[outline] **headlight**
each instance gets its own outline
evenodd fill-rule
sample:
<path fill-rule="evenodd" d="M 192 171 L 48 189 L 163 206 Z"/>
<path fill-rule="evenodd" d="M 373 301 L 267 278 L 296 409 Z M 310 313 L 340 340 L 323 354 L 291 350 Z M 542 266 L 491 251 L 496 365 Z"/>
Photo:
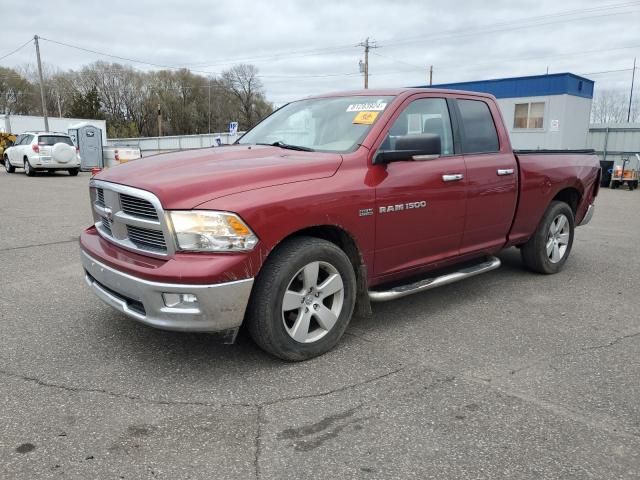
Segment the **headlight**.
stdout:
<path fill-rule="evenodd" d="M 173 211 L 169 212 L 179 250 L 220 252 L 225 251 L 242 251 L 251 250 L 257 244 L 258 239 L 248 226 L 235 214 L 227 212 L 204 211 Z"/>

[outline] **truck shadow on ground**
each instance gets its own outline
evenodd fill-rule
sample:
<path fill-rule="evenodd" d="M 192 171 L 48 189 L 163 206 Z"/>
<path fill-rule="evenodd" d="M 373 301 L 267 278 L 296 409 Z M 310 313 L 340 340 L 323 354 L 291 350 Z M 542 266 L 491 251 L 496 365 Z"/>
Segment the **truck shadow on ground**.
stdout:
<path fill-rule="evenodd" d="M 136 358 L 141 362 L 154 361 L 157 368 L 175 368 L 176 362 L 187 362 L 205 369 L 207 365 L 215 365 L 216 370 L 230 364 L 237 368 L 241 365 L 259 365 L 265 368 L 273 368 L 287 363 L 267 355 L 254 344 L 245 329 L 241 329 L 233 345 L 224 344 L 224 337 L 215 334 L 162 331 L 132 321 L 123 315 L 106 309 L 110 318 L 98 318 L 93 324 L 97 335 L 106 339 L 112 339 L 114 344 L 107 348 L 117 348 L 121 355 Z M 375 343 L 378 336 L 385 336 L 392 330 L 418 324 L 425 326 L 431 322 L 447 320 L 447 312 L 462 294 L 466 303 L 481 301 L 491 297 L 496 283 L 509 282 L 512 278 L 532 275 L 523 268 L 518 250 L 510 249 L 500 253 L 503 265 L 500 269 L 483 275 L 390 302 L 373 304 L 373 316 L 353 318 L 346 333 L 337 346 L 328 356 L 344 353 L 348 350 L 362 350 L 362 341 Z"/>

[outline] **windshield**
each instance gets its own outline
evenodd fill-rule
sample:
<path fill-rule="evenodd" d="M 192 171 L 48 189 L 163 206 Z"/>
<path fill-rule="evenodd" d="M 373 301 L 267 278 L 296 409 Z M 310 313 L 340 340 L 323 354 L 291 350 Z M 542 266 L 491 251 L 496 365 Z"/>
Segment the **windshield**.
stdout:
<path fill-rule="evenodd" d="M 388 96 L 351 96 L 349 97 L 336 97 L 302 100 L 285 105 L 244 135 L 237 143 L 242 144 L 263 144 L 303 150 L 345 153 L 354 150 L 364 138 L 372 126 L 394 97 Z"/>

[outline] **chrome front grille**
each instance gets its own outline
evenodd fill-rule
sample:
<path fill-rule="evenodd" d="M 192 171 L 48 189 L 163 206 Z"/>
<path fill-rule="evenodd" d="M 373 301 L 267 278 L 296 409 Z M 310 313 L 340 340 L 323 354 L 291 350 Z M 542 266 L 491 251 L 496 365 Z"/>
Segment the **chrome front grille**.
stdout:
<path fill-rule="evenodd" d="M 158 215 L 153 205 L 149 202 L 143 199 L 124 194 L 120 194 L 120 199 L 122 210 L 129 215 L 145 217 L 146 218 L 158 219 Z"/>
<path fill-rule="evenodd" d="M 169 230 L 161 204 L 155 195 L 149 192 L 117 184 L 96 180 L 92 180 L 90 185 L 92 206 L 96 228 L 102 237 L 124 248 L 151 256 L 164 257 L 174 253 L 175 249 L 172 236 Z"/>
<path fill-rule="evenodd" d="M 96 204 L 103 206 L 104 206 L 104 190 L 101 188 L 97 188 L 96 191 Z"/>
<path fill-rule="evenodd" d="M 102 228 L 105 230 L 108 235 L 112 236 L 111 223 L 111 221 L 104 217 L 101 217 Z"/>
<path fill-rule="evenodd" d="M 144 249 L 150 249 L 162 251 L 166 251 L 166 245 L 163 232 L 127 225 L 127 228 L 129 239 L 137 246 Z"/>

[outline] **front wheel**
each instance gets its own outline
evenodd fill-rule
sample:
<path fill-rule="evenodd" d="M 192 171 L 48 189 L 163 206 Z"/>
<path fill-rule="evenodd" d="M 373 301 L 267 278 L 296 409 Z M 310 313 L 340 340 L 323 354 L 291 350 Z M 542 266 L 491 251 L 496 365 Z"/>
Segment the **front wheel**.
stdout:
<path fill-rule="evenodd" d="M 524 264 L 533 271 L 545 274 L 553 274 L 559 272 L 563 267 L 570 253 L 573 244 L 575 225 L 573 211 L 565 202 L 553 201 L 545 213 L 535 233 L 521 249 L 521 254 Z"/>
<path fill-rule="evenodd" d="M 284 360 L 301 361 L 323 354 L 333 348 L 344 332 L 353 314 L 357 285 L 353 266 L 345 253 L 333 243 L 313 237 L 299 237 L 287 241 L 278 248 L 267 261 L 257 277 L 247 311 L 246 319 L 249 332 L 256 343 L 265 351 Z"/>

